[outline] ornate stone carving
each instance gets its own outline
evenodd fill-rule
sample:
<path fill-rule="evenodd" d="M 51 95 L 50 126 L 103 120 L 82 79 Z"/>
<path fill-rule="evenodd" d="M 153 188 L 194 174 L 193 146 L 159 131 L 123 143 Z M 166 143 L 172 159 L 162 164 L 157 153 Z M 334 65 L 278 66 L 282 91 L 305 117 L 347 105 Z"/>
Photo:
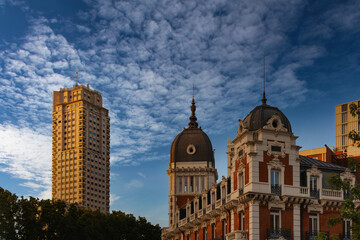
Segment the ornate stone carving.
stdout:
<path fill-rule="evenodd" d="M 267 122 L 265 126 L 262 128 L 272 130 L 279 132 L 288 132 L 288 129 L 285 128 L 283 122 L 282 124 L 281 119 L 280 117 L 276 112 Z"/>
<path fill-rule="evenodd" d="M 267 155 L 269 156 L 273 155 L 276 158 L 280 157 L 278 156 L 285 157 L 285 144 L 277 141 L 273 141 L 275 142 L 269 142 L 267 146 Z M 274 151 L 273 152 L 272 147 L 279 147 L 281 148 L 280 151 Z"/>

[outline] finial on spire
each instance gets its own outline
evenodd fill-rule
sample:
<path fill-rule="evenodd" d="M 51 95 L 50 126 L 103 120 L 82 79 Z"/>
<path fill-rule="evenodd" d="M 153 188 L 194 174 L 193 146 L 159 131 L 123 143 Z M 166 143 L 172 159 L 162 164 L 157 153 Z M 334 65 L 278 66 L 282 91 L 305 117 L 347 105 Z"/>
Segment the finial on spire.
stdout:
<path fill-rule="evenodd" d="M 265 56 L 265 52 L 264 54 L 264 72 L 263 87 L 263 92 L 262 105 L 266 105 L 267 99 L 266 100 L 265 89 L 266 73 L 265 67 L 266 69 Z"/>
<path fill-rule="evenodd" d="M 78 86 L 78 72 L 76 72 L 76 86 Z"/>
<path fill-rule="evenodd" d="M 192 104 L 190 109 L 191 109 L 192 114 L 189 119 L 190 119 L 190 121 L 188 125 L 189 125 L 189 128 L 198 128 L 197 117 L 195 115 L 196 107 L 194 97 L 194 83 L 193 85 L 193 93 Z"/>

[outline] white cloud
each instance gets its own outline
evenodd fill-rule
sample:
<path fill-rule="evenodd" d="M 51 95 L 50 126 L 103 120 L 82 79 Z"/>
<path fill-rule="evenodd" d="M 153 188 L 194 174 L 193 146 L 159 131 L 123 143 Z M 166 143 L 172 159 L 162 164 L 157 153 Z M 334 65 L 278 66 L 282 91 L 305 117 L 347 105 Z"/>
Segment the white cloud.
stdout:
<path fill-rule="evenodd" d="M 115 194 L 110 194 L 110 205 L 112 205 L 121 198 L 121 197 Z"/>
<path fill-rule="evenodd" d="M 42 192 L 51 191 L 51 138 L 52 137 L 40 134 L 28 128 L 18 128 L 17 126 L 9 125 L 0 125 L 0 164 L 1 166 L 0 171 L 11 175 L 16 178 L 24 180 L 24 183 L 20 184 L 25 187 L 28 187 L 30 191 L 34 193 L 38 196 L 45 196 Z M 48 193 L 46 196 L 49 197 Z"/>
<path fill-rule="evenodd" d="M 125 184 L 125 187 L 128 189 L 135 189 L 142 188 L 144 185 L 145 184 L 141 181 L 137 179 L 132 179 L 132 180 Z"/>

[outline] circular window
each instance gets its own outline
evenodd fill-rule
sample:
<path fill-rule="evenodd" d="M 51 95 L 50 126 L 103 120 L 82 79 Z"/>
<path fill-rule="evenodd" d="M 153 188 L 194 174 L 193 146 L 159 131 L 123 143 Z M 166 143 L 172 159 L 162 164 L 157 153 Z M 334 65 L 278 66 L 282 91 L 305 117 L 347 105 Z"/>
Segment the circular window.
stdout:
<path fill-rule="evenodd" d="M 275 128 L 279 127 L 278 126 L 278 122 L 279 121 L 275 120 L 272 122 L 272 126 Z"/>
<path fill-rule="evenodd" d="M 187 153 L 191 155 L 195 154 L 196 150 L 195 146 L 192 144 L 190 144 L 187 148 Z"/>

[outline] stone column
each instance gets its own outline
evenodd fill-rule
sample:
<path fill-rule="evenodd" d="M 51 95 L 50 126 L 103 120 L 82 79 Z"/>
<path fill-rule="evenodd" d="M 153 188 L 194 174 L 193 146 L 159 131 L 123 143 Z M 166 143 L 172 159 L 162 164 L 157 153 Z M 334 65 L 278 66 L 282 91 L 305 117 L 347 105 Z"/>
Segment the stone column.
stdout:
<path fill-rule="evenodd" d="M 298 204 L 294 204 L 293 207 L 293 221 L 294 240 L 300 240 L 301 235 L 300 220 L 301 222 L 300 215 L 300 205 Z"/>
<path fill-rule="evenodd" d="M 260 230 L 259 217 L 259 203 L 254 201 L 253 202 L 249 204 L 249 239 L 256 240 L 260 240 L 260 233 L 259 228 Z"/>

